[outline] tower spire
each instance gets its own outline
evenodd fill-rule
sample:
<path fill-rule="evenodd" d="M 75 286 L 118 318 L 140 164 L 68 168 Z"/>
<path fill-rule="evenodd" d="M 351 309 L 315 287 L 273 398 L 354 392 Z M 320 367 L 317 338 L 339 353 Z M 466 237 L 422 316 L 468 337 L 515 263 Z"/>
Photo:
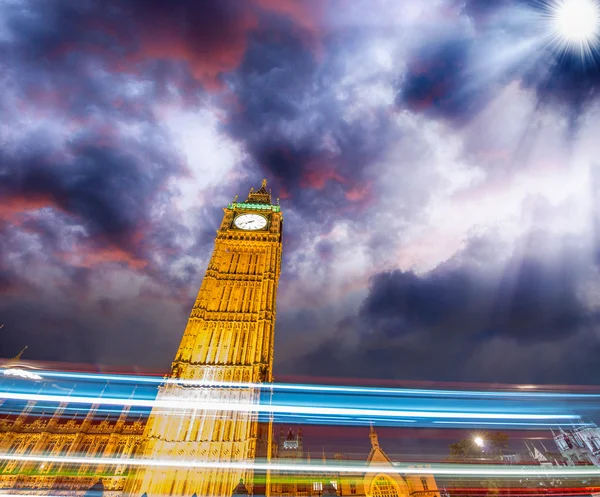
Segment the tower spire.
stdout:
<path fill-rule="evenodd" d="M 251 188 L 245 203 L 262 204 L 271 204 L 271 192 L 267 190 L 267 180 L 263 178 L 261 186 L 258 190 L 254 190 L 254 188 Z"/>
<path fill-rule="evenodd" d="M 16 356 L 11 359 L 15 361 L 16 361 L 20 360 L 22 355 L 28 347 L 28 345 L 26 345 Z"/>
<path fill-rule="evenodd" d="M 369 436 L 371 441 L 372 447 L 373 448 L 375 448 L 379 447 L 378 436 L 374 428 L 373 423 L 370 423 L 370 432 Z"/>

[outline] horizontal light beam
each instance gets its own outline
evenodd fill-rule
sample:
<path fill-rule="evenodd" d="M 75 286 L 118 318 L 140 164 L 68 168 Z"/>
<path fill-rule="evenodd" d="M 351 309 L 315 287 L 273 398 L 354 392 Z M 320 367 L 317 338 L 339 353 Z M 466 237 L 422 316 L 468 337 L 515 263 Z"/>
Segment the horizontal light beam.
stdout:
<path fill-rule="evenodd" d="M 524 391 L 487 391 L 411 389 L 368 387 L 298 384 L 224 382 L 178 379 L 165 379 L 161 377 L 157 377 L 138 375 L 129 375 L 61 372 L 36 370 L 37 375 L 46 378 L 81 379 L 96 381 L 110 381 L 155 384 L 169 384 L 185 386 L 235 388 L 248 388 L 266 390 L 282 390 L 312 392 L 383 394 L 390 395 L 430 395 L 469 397 L 519 397 L 523 398 L 536 397 L 579 398 L 600 398 L 600 394 L 563 393 L 559 392 L 542 392 L 530 391 L 536 386 L 528 385 L 521 387 Z"/>
<path fill-rule="evenodd" d="M 187 399 L 176 397 L 166 400 L 132 399 L 62 395 L 33 394 L 6 392 L 0 392 L 0 398 L 15 400 L 34 401 L 40 402 L 94 404 L 156 408 L 179 410 L 195 409 L 211 411 L 229 411 L 253 413 L 289 413 L 309 415 L 353 416 L 367 417 L 371 416 L 395 418 L 416 418 L 429 419 L 434 418 L 483 420 L 488 419 L 527 420 L 579 420 L 581 416 L 569 414 L 526 414 L 504 413 L 474 412 L 434 412 L 430 411 L 348 408 L 316 407 L 301 405 L 276 405 L 252 403 L 241 403 L 197 400 L 191 401 Z"/>

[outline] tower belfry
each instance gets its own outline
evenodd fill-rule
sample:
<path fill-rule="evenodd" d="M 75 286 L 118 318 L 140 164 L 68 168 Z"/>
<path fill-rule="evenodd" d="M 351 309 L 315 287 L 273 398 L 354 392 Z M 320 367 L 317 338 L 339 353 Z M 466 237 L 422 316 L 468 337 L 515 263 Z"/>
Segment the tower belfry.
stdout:
<path fill-rule="evenodd" d="M 181 460 L 181 465 L 166 467 L 148 466 L 137 471 L 127 483 L 126 492 L 130 495 L 193 495 L 214 496 L 230 495 L 241 478 L 251 492 L 254 480 L 252 469 L 191 468 L 186 462 L 202 463 L 229 462 L 244 463 L 271 456 L 271 421 L 260 422 L 256 413 L 214 409 L 214 402 L 234 404 L 258 404 L 261 399 L 260 384 L 272 382 L 272 374 L 276 293 L 280 271 L 282 247 L 282 215 L 279 205 L 271 205 L 271 194 L 264 179 L 259 190 L 251 189 L 245 202 L 232 202 L 226 208 L 216 237 L 214 250 L 188 321 L 168 379 L 159 389 L 157 400 L 166 401 L 181 399 L 199 404 L 198 408 L 153 409 L 146 427 L 144 457 L 156 460 Z M 203 403 L 212 403 L 212 409 L 201 408 Z"/>

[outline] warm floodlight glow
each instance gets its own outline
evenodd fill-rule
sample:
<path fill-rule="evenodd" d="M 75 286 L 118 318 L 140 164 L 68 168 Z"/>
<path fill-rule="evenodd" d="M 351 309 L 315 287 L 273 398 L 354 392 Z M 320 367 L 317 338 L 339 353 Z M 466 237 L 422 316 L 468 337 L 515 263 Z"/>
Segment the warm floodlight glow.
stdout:
<path fill-rule="evenodd" d="M 474 442 L 477 446 L 482 447 L 483 447 L 484 443 L 484 441 L 482 437 L 477 436 L 477 437 L 474 438 Z"/>
<path fill-rule="evenodd" d="M 599 0 L 551 0 L 547 5 L 551 31 L 552 42 L 556 50 L 560 52 L 573 51 L 578 52 L 583 59 L 593 54 L 595 48 L 600 41 L 600 7 Z"/>

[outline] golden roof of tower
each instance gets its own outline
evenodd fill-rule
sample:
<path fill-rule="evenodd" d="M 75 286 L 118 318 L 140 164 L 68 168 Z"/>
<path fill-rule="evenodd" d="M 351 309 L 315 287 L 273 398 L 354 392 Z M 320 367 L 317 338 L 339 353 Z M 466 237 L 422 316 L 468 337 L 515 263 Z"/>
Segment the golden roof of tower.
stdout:
<path fill-rule="evenodd" d="M 267 184 L 267 180 L 263 179 L 260 189 L 255 191 L 254 188 L 251 188 L 245 203 L 260 204 L 271 204 L 271 192 L 266 189 Z"/>

